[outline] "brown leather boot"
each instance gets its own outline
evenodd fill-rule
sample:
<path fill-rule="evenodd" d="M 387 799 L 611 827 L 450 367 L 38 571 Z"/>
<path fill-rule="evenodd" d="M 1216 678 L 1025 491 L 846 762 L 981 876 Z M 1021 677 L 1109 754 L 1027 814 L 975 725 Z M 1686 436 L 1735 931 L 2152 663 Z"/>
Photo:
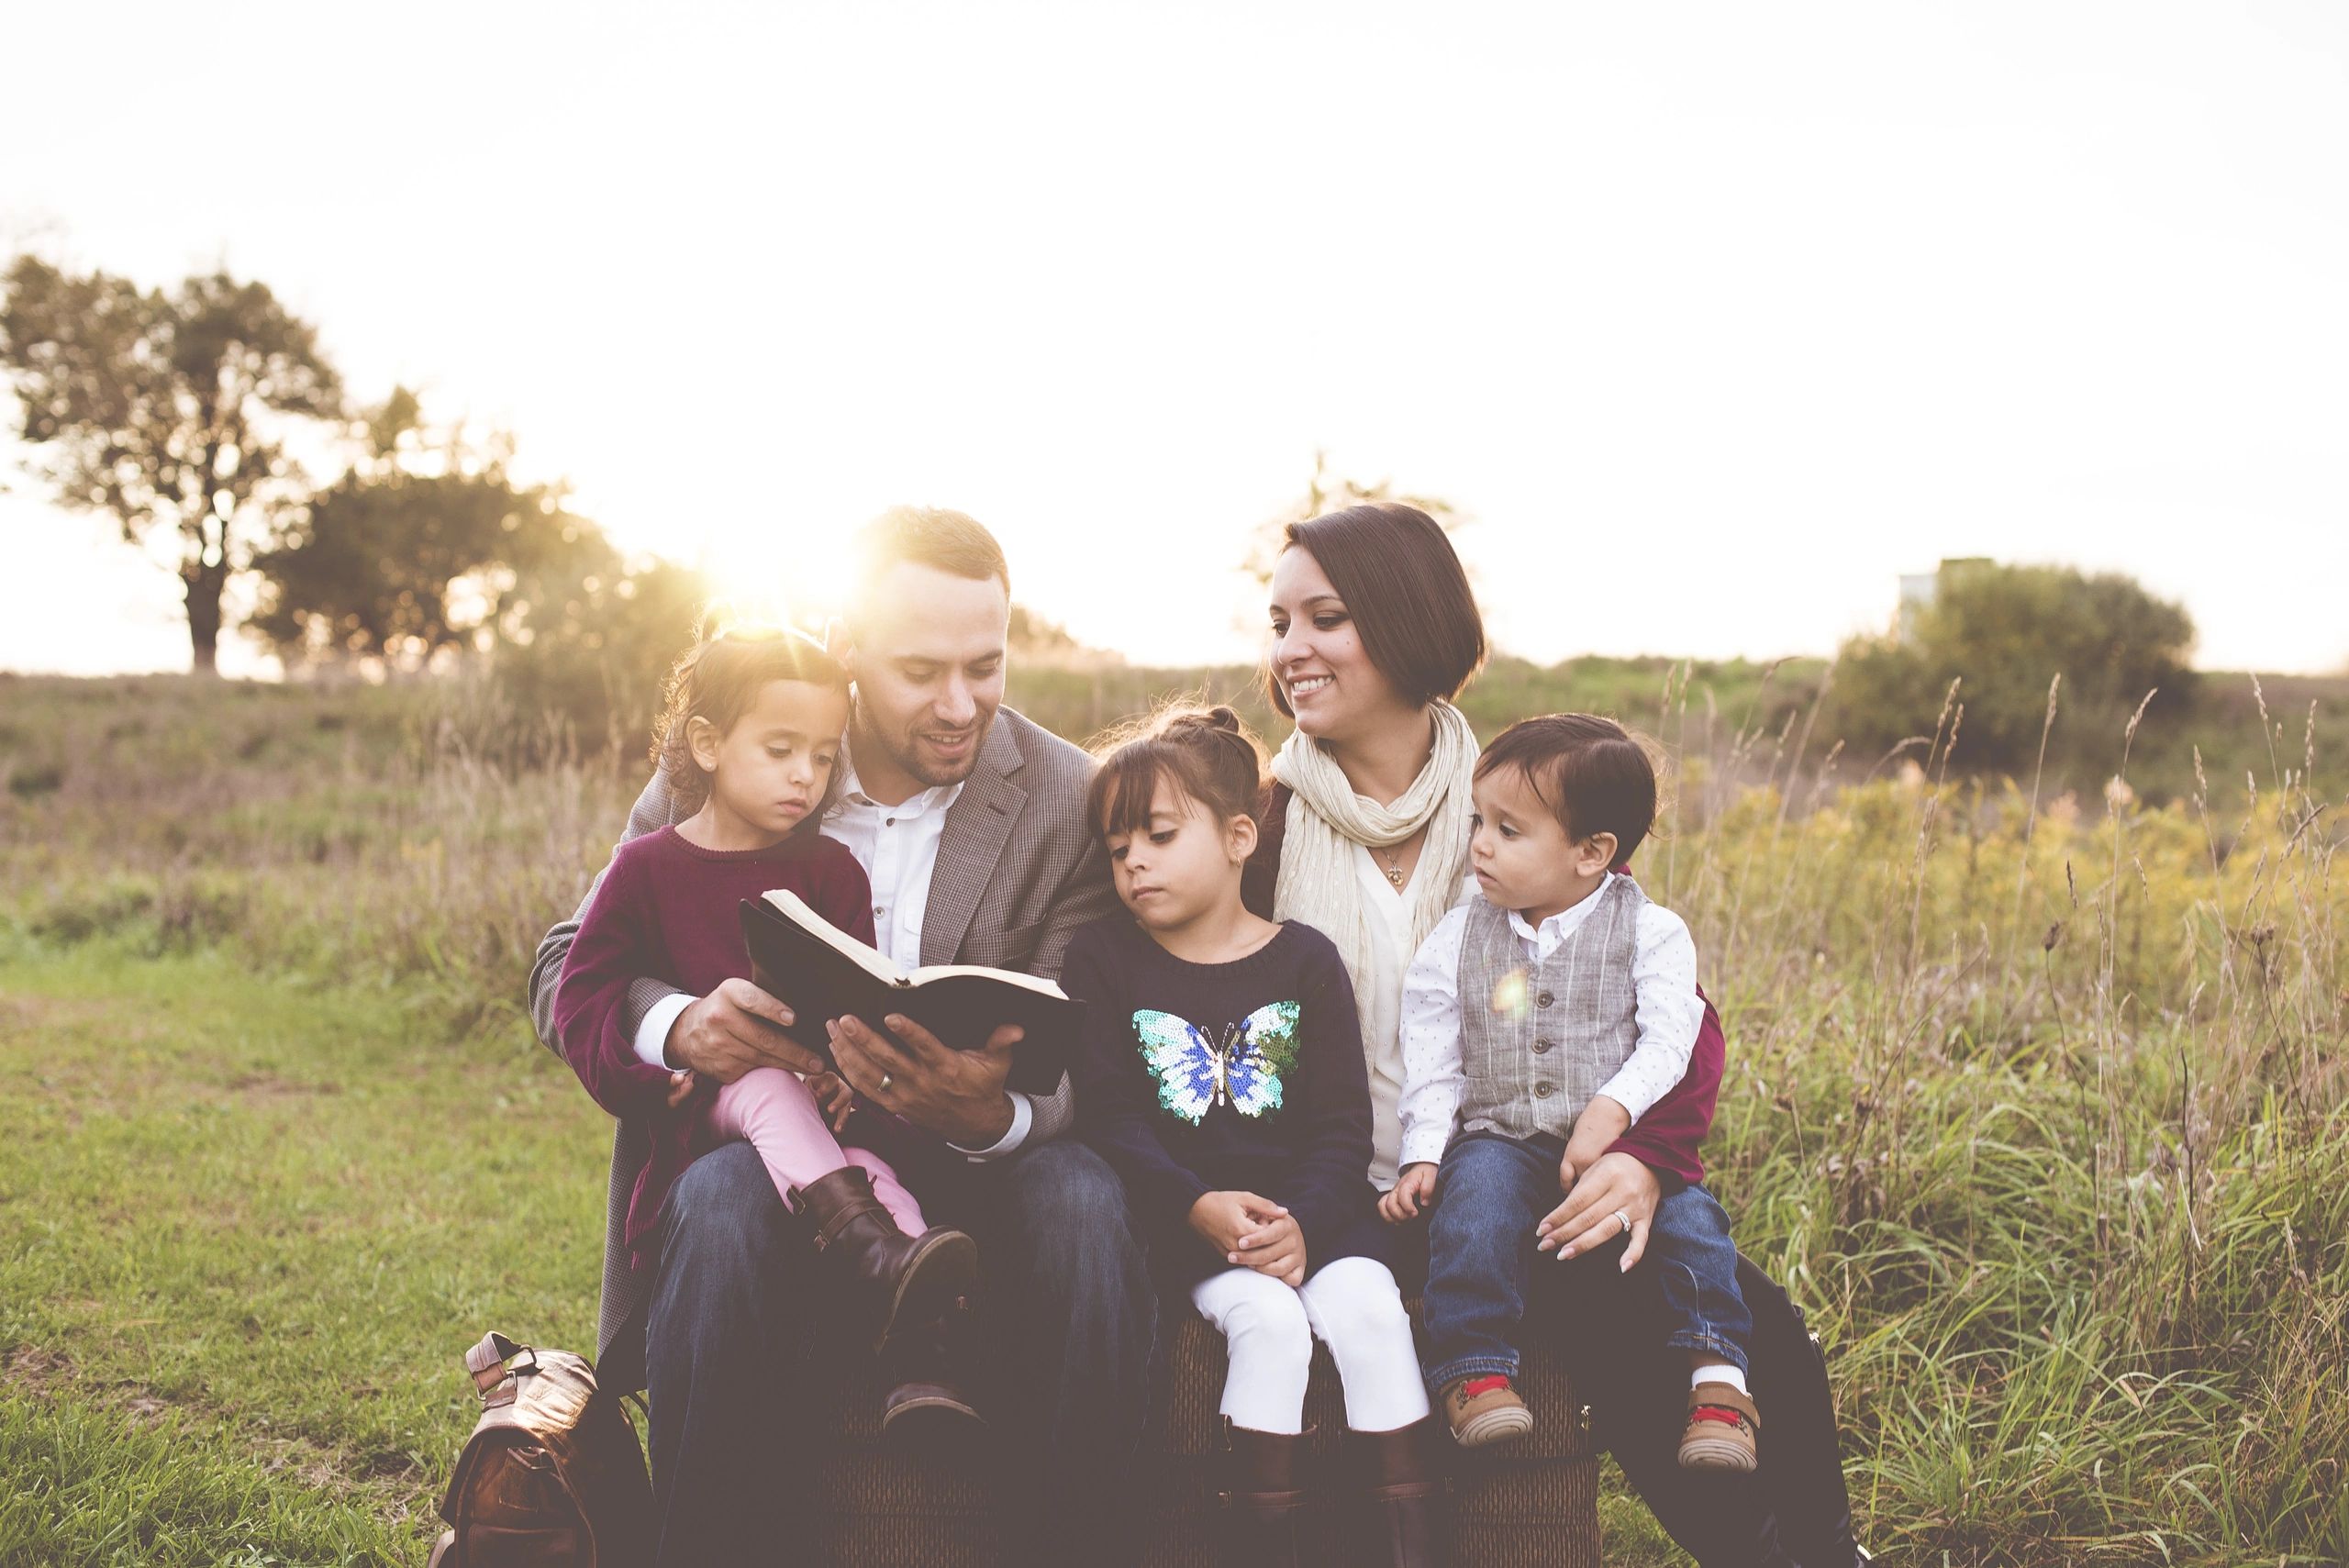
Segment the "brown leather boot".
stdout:
<path fill-rule="evenodd" d="M 1303 1540 L 1307 1496 L 1297 1481 L 1299 1459 L 1309 1434 L 1274 1434 L 1239 1427 L 1223 1418 L 1225 1487 L 1220 1491 L 1219 1568 L 1301 1568 L 1305 1562 Z"/>
<path fill-rule="evenodd" d="M 1378 1432 L 1347 1432 L 1350 1465 L 1366 1493 L 1368 1507 L 1348 1510 L 1358 1520 L 1353 1561 L 1370 1568 L 1437 1568 L 1448 1562 L 1450 1498 L 1438 1455 L 1443 1426 L 1432 1417 L 1405 1428 Z"/>
<path fill-rule="evenodd" d="M 974 1241 L 961 1230 L 933 1227 L 918 1237 L 906 1234 L 874 1193 L 868 1172 L 852 1164 L 825 1175 L 794 1193 L 797 1210 L 814 1225 L 816 1247 L 846 1283 L 858 1318 L 873 1324 L 874 1351 L 885 1348 L 899 1325 L 932 1323 L 958 1299 L 974 1293 L 978 1260 Z"/>
<path fill-rule="evenodd" d="M 884 1399 L 882 1426 L 885 1441 L 908 1452 L 937 1452 L 954 1449 L 984 1435 L 986 1424 L 972 1401 L 972 1310 L 968 1297 L 962 1297 L 932 1322 L 903 1325 L 883 1359 L 889 1389 Z"/>

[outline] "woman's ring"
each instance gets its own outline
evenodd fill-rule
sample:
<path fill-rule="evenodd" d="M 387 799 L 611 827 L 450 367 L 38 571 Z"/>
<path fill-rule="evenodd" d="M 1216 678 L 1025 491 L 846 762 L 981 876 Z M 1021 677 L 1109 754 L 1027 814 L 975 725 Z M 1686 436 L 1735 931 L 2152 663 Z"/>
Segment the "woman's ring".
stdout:
<path fill-rule="evenodd" d="M 878 1081 L 875 1091 L 885 1094 L 889 1091 L 893 1084 L 893 1078 L 891 1073 L 885 1071 Z M 1629 1229 L 1629 1222 L 1626 1220 L 1626 1229 Z"/>
<path fill-rule="evenodd" d="M 1623 1234 L 1629 1234 L 1633 1229 L 1632 1222 L 1625 1211 L 1619 1209 L 1614 1212 L 1614 1216 L 1620 1223 Z M 886 1087 L 886 1080 L 885 1075 L 884 1086 Z"/>

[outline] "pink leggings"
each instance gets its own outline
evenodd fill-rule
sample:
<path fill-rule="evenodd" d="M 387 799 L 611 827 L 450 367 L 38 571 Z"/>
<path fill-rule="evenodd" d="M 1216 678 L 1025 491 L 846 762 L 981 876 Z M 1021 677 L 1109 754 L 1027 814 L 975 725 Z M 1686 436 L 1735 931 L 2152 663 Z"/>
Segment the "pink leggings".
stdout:
<path fill-rule="evenodd" d="M 869 1173 L 874 1194 L 905 1232 L 918 1236 L 926 1228 L 919 1206 L 884 1160 L 865 1150 L 840 1146 L 813 1095 L 798 1076 L 776 1067 L 755 1068 L 719 1088 L 708 1115 L 712 1128 L 722 1138 L 742 1138 L 758 1152 L 786 1207 L 796 1208 L 794 1191 L 852 1163 Z"/>

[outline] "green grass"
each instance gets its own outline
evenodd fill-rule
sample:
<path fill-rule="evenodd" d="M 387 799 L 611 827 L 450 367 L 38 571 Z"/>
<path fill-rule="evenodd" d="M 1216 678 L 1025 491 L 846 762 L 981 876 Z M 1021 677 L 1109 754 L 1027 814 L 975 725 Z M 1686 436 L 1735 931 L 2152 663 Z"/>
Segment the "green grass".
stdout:
<path fill-rule="evenodd" d="M 1743 1246 L 1791 1290 L 1827 1344 L 1864 1539 L 1891 1559 L 1945 1564 L 2310 1563 L 2349 1561 L 2349 810 L 2316 736 L 2287 732 L 2244 782 L 2230 762 L 2168 804 L 1912 770 L 1853 788 L 1797 747 L 1751 666 L 1742 712 L 1689 686 L 1656 710 L 1693 762 L 1666 838 L 1638 856 L 1647 887 L 1690 922 L 1732 1051 L 1707 1159 Z M 575 1349 L 592 1338 L 606 1141 L 603 1119 L 519 1018 L 520 980 L 538 936 L 607 853 L 637 772 L 519 742 L 494 689 L 256 688 L 212 682 L 0 682 L 0 1060 L 17 1088 L 0 1108 L 0 1563 L 417 1561 L 439 1486 L 471 1419 L 456 1356 L 488 1326 Z M 1158 673 L 1055 672 L 1030 704 L 1080 732 L 1159 695 Z M 1678 1562 L 1614 1479 L 1602 1504 L 1611 1561 Z M 2193 764 L 2194 740 L 2147 723 L 2145 732 L 2078 742 L 2101 779 L 2148 750 Z M 1476 717 L 1486 729 L 1554 694 L 1499 669 Z"/>
<path fill-rule="evenodd" d="M 388 994 L 267 984 L 223 953 L 139 960 L 108 944 L 87 944 L 0 963 L 0 1064 L 17 1088 L 0 1106 L 0 1466 L 12 1481 L 0 1510 L 0 1562 L 217 1562 L 226 1561 L 414 1563 L 473 1402 L 457 1358 L 487 1327 L 513 1327 L 562 1346 L 591 1345 L 601 1209 L 602 1119 L 551 1057 L 511 1031 L 450 1045 L 419 1028 Z"/>

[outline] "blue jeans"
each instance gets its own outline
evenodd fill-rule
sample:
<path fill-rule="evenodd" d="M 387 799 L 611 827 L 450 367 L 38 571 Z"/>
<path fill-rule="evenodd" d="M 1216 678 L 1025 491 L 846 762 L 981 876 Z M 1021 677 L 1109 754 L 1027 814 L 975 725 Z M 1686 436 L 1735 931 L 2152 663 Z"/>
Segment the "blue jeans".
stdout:
<path fill-rule="evenodd" d="M 1532 1266 L 1559 1267 L 1553 1257 L 1535 1252 L 1535 1226 L 1563 1199 L 1557 1174 L 1564 1140 L 1544 1134 L 1523 1141 L 1485 1132 L 1456 1139 L 1440 1166 L 1431 1225 L 1429 1278 L 1423 1300 L 1429 1342 L 1426 1377 L 1435 1392 L 1465 1376 L 1518 1375 L 1520 1331 Z M 1737 1257 L 1724 1210 L 1701 1186 L 1689 1186 L 1663 1197 L 1651 1227 L 1645 1257 L 1653 1262 L 1662 1295 L 1667 1347 L 1705 1352 L 1745 1370 L 1753 1320 L 1735 1282 Z"/>
<path fill-rule="evenodd" d="M 1121 1507 L 1147 1418 L 1157 1304 L 1118 1179 L 1092 1151 L 1065 1139 L 1039 1145 L 1000 1162 L 952 1169 L 951 1189 L 923 1195 L 931 1222 L 961 1224 L 979 1240 L 986 1283 L 985 1326 L 1007 1397 L 989 1403 L 1007 1471 L 1001 1491 L 1007 1562 L 1050 1563 L 1077 1540 L 1088 1563 L 1113 1563 L 1130 1551 L 1138 1511 Z M 787 1215 L 753 1149 L 732 1142 L 693 1162 L 662 1207 L 646 1340 L 649 1443 L 662 1565 L 815 1563 L 822 1548 L 807 1529 L 809 1501 L 794 1485 L 814 1468 L 795 1447 L 830 1440 L 792 1419 L 794 1393 L 784 1375 L 804 1335 L 822 1330 L 809 1279 L 814 1253 L 802 1225 Z"/>

